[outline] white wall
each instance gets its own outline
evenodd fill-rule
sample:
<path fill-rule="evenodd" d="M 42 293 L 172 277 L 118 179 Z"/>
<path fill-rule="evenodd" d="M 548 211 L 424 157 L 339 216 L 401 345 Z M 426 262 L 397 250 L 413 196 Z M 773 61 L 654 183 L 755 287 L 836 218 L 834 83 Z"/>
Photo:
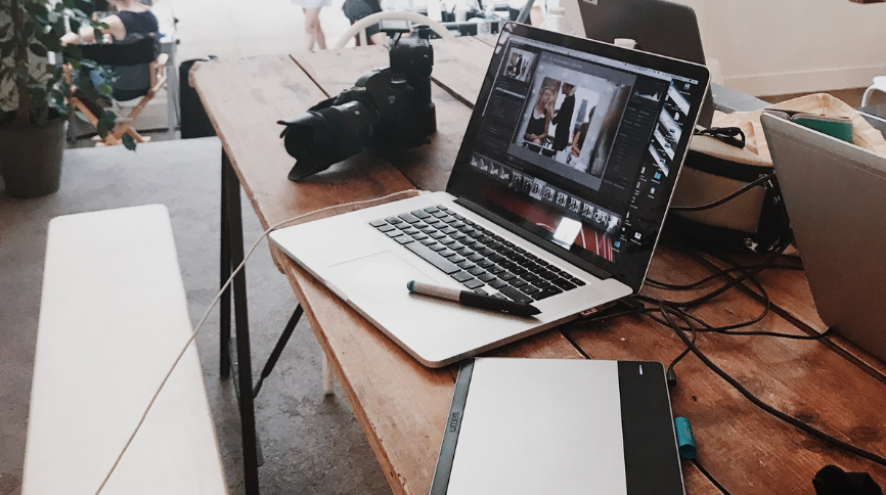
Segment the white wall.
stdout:
<path fill-rule="evenodd" d="M 717 58 L 727 86 L 758 96 L 869 86 L 873 76 L 886 75 L 886 3 L 864 5 L 842 0 L 676 0 L 694 8 L 698 16 L 707 58 Z"/>

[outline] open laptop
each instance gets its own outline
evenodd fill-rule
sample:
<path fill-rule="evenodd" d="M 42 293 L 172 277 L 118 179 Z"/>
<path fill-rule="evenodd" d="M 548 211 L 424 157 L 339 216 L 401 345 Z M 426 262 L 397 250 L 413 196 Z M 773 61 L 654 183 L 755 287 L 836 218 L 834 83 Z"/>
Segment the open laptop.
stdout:
<path fill-rule="evenodd" d="M 883 288 L 886 284 L 886 263 L 882 262 L 886 241 L 886 157 L 769 114 L 763 113 L 761 120 L 816 307 L 822 320 L 845 337 L 879 358 L 886 360 L 886 307 L 883 303 Z"/>
<path fill-rule="evenodd" d="M 581 22 L 572 23 L 577 35 L 610 43 L 619 38 L 634 39 L 637 43 L 637 49 L 704 65 L 706 61 L 697 18 L 693 9 L 689 6 L 662 0 L 562 0 L 569 19 L 581 19 Z M 706 97 L 698 123 L 706 127 L 710 127 L 714 108 L 713 97 L 710 92 Z"/>
<path fill-rule="evenodd" d="M 426 366 L 439 367 L 569 321 L 585 310 L 610 303 L 641 289 L 709 79 L 706 67 L 508 22 L 499 39 L 445 192 L 429 193 L 401 201 L 278 230 L 270 235 L 276 245 Z M 410 280 L 481 292 L 496 297 L 531 302 L 542 312 L 533 318 L 511 316 L 408 293 L 406 286 Z M 555 125 L 548 125 L 546 138 L 541 129 L 548 100 L 562 113 L 572 105 L 572 119 L 560 118 L 568 141 L 558 150 Z M 566 105 L 567 93 L 574 101 Z"/>

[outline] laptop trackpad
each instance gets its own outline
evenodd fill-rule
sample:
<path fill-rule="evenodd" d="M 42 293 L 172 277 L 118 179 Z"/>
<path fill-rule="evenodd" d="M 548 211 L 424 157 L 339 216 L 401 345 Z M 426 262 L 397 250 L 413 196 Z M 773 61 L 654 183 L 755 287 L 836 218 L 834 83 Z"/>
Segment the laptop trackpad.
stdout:
<path fill-rule="evenodd" d="M 351 300 L 359 293 L 360 299 L 378 303 L 385 303 L 395 300 L 408 294 L 407 283 L 413 280 L 429 283 L 434 283 L 432 279 L 405 261 L 394 254 L 388 251 L 334 265 L 329 268 L 330 279 L 338 287 L 346 292 Z"/>

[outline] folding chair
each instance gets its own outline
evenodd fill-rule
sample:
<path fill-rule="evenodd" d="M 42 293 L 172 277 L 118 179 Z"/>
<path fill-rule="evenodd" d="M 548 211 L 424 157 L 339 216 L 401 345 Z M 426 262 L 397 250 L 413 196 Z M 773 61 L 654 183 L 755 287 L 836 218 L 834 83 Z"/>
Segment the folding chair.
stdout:
<path fill-rule="evenodd" d="M 168 55 L 160 52 L 157 36 L 132 35 L 121 41 L 110 43 L 81 45 L 83 58 L 115 70 L 120 76 L 114 85 L 113 99 L 120 107 L 128 107 L 127 103 L 134 103 L 130 112 L 124 117 L 117 118 L 115 127 L 107 136 L 97 143 L 97 146 L 121 144 L 122 135 L 128 134 L 138 143 L 148 142 L 150 138 L 139 134 L 131 125 L 159 91 L 167 86 L 166 66 Z M 98 118 L 89 106 L 85 103 L 72 91 L 68 102 L 86 116 L 87 120 L 94 126 L 98 127 Z"/>

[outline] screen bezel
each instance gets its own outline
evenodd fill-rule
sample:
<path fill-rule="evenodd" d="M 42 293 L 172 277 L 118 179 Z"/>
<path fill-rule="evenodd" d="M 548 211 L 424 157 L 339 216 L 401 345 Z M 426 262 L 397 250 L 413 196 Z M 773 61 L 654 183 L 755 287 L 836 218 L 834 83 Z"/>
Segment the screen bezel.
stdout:
<path fill-rule="evenodd" d="M 691 129 L 695 128 L 703 100 L 709 89 L 710 73 L 704 66 L 662 56 L 587 39 L 578 38 L 509 22 L 503 28 L 498 40 L 473 113 L 447 185 L 446 191 L 463 200 L 464 205 L 482 214 L 499 225 L 517 234 L 544 249 L 601 278 L 610 275 L 633 289 L 636 294 L 642 287 L 661 229 L 687 150 L 692 132 L 684 132 L 676 149 L 674 165 L 677 169 L 674 180 L 668 190 L 661 196 L 662 206 L 660 214 L 649 231 L 644 233 L 644 238 L 654 240 L 649 248 L 636 253 L 624 252 L 619 256 L 630 256 L 629 261 L 620 264 L 628 269 L 618 269 L 617 265 L 601 259 L 593 259 L 594 255 L 589 252 L 579 253 L 572 252 L 533 233 L 519 223 L 523 219 L 501 211 L 471 197 L 470 192 L 459 187 L 467 181 L 462 179 L 475 175 L 470 162 L 483 119 L 483 111 L 504 58 L 507 41 L 502 41 L 502 36 L 516 36 L 594 55 L 699 81 L 699 92 L 692 95 L 687 121 L 692 124 Z"/>

